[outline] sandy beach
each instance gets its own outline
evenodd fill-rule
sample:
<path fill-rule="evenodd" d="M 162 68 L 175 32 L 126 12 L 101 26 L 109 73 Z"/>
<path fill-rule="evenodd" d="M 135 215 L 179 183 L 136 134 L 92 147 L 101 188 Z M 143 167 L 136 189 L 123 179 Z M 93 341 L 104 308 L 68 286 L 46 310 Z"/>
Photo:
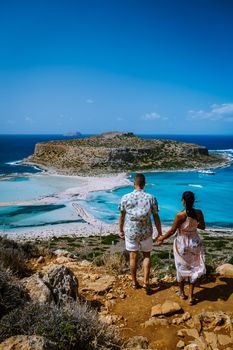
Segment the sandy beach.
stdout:
<path fill-rule="evenodd" d="M 132 185 L 131 181 L 127 178 L 127 174 L 123 173 L 121 174 L 95 177 L 67 176 L 67 179 L 73 178 L 79 183 L 77 187 L 71 187 L 62 192 L 30 200 L 0 202 L 0 207 L 11 206 L 24 206 L 58 204 L 66 202 L 73 213 L 73 215 L 81 218 L 85 222 L 69 224 L 48 225 L 41 227 L 27 228 L 27 227 L 15 230 L 0 230 L 0 235 L 7 235 L 9 238 L 22 240 L 27 239 L 45 239 L 53 237 L 66 236 L 77 236 L 106 235 L 117 232 L 117 224 L 107 224 L 97 219 L 86 210 L 82 206 L 77 200 L 86 200 L 91 192 L 111 190 L 121 187 Z M 43 173 L 38 175 L 31 175 L 34 177 L 42 177 L 55 176 L 58 178 L 65 177 L 63 175 Z"/>

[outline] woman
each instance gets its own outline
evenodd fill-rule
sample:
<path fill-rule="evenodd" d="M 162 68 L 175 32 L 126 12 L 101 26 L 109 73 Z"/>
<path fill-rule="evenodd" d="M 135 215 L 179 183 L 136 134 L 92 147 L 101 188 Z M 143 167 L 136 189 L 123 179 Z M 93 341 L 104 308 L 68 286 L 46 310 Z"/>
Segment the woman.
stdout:
<path fill-rule="evenodd" d="M 189 294 L 188 298 L 190 306 L 194 303 L 193 296 L 194 286 L 197 279 L 206 273 L 204 258 L 204 251 L 202 241 L 197 232 L 197 228 L 205 229 L 205 224 L 203 214 L 201 210 L 194 209 L 193 207 L 195 200 L 194 192 L 187 191 L 182 194 L 182 202 L 185 208 L 182 212 L 177 213 L 172 226 L 164 235 L 158 238 L 158 243 L 162 244 L 163 241 L 171 236 L 178 230 L 175 238 L 173 247 L 175 262 L 177 273 L 177 281 L 179 284 L 179 296 L 183 299 L 187 299 L 184 290 L 185 279 L 189 281 Z"/>

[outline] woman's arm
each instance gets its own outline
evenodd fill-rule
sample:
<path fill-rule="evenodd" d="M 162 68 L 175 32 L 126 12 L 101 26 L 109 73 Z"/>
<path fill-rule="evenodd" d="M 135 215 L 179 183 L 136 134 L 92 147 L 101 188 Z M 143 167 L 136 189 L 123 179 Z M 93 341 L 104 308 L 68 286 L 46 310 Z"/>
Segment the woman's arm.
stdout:
<path fill-rule="evenodd" d="M 202 230 L 205 230 L 205 223 L 204 216 L 201 210 L 197 210 L 196 213 L 198 220 L 198 228 Z"/>
<path fill-rule="evenodd" d="M 176 231 L 183 221 L 183 214 L 182 216 L 179 212 L 178 214 L 176 214 L 174 221 L 170 229 L 162 236 L 158 237 L 158 242 L 161 243 L 166 239 L 173 235 Z"/>

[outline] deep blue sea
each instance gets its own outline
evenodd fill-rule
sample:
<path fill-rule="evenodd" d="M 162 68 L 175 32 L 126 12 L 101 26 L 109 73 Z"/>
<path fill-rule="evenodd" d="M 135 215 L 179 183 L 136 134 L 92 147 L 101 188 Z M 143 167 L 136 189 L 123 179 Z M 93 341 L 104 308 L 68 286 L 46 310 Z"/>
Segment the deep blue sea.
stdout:
<path fill-rule="evenodd" d="M 216 170 L 214 175 L 201 174 L 195 171 L 189 172 L 172 172 L 146 173 L 147 184 L 146 190 L 156 196 L 159 203 L 161 220 L 166 224 L 170 224 L 177 210 L 181 210 L 181 196 L 184 190 L 192 190 L 196 196 L 196 207 L 203 210 L 208 226 L 233 228 L 233 212 L 232 208 L 233 192 L 233 165 Z M 55 225 L 59 223 L 66 223 L 80 220 L 71 216 L 69 205 L 64 205 L 24 206 L 7 206 L 0 207 L 0 229 L 4 226 L 5 230 L 33 226 Z M 41 171 L 35 167 L 18 165 L 14 162 L 24 158 L 33 153 L 35 143 L 43 141 L 65 139 L 63 135 L 0 135 L 0 174 L 10 174 L 37 173 Z M 74 180 L 51 179 L 47 181 L 30 177 L 16 177 L 10 180 L 0 181 L 0 202 L 27 200 L 64 190 L 65 188 L 75 186 Z M 132 190 L 132 186 L 109 191 L 92 193 L 88 201 L 81 203 L 98 218 L 108 222 L 115 222 L 118 218 L 118 204 L 122 195 Z M 156 137 L 194 143 L 207 146 L 209 150 L 217 150 L 224 153 L 233 159 L 233 136 L 208 135 L 138 135 L 147 138 Z"/>

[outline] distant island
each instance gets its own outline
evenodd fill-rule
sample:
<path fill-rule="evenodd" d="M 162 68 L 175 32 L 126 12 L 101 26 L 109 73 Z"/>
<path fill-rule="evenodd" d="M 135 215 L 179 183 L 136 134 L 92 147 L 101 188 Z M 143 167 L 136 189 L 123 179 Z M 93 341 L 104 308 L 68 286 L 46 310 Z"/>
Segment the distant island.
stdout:
<path fill-rule="evenodd" d="M 78 131 L 71 131 L 64 133 L 63 137 L 64 136 L 82 136 L 82 133 Z"/>
<path fill-rule="evenodd" d="M 54 171 L 60 174 L 75 175 L 97 175 L 113 173 L 139 171 L 173 170 L 210 168 L 222 166 L 226 164 L 226 159 L 222 156 L 218 154 L 209 154 L 207 147 L 194 144 L 156 138 L 152 139 L 145 139 L 128 132 L 109 132 L 85 138 L 53 141 L 37 143 L 35 147 L 34 154 L 27 158 L 23 163 L 30 164 L 35 164 Z"/>

